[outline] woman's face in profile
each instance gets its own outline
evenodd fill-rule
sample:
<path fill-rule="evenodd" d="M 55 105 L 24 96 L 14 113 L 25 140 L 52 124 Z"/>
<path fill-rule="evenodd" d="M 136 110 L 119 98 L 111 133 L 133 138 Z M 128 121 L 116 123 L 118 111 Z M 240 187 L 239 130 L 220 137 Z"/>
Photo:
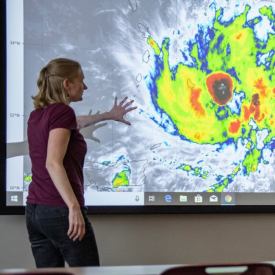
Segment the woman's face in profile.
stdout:
<path fill-rule="evenodd" d="M 84 82 L 84 75 L 82 71 L 78 76 L 71 81 L 68 81 L 68 85 L 67 92 L 68 99 L 70 103 L 72 102 L 76 102 L 84 100 L 83 99 L 83 93 L 87 88 L 86 84 Z"/>

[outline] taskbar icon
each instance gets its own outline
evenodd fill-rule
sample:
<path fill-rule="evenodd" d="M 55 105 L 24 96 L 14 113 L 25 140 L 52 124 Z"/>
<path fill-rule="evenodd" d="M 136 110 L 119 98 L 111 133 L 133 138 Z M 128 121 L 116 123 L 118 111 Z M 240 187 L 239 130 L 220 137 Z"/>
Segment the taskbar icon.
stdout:
<path fill-rule="evenodd" d="M 194 198 L 194 202 L 197 203 L 203 203 L 203 196 L 199 194 L 197 194 Z"/>
<path fill-rule="evenodd" d="M 214 195 L 211 195 L 209 199 L 209 202 L 212 203 L 216 203 L 220 200 L 218 200 L 218 196 Z"/>
<path fill-rule="evenodd" d="M 187 201 L 187 196 L 185 195 L 180 195 L 179 197 L 179 201 L 182 202 L 186 203 Z"/>
<path fill-rule="evenodd" d="M 235 198 L 235 193 L 228 193 L 224 192 L 222 193 L 221 194 L 221 205 L 236 205 Z"/>

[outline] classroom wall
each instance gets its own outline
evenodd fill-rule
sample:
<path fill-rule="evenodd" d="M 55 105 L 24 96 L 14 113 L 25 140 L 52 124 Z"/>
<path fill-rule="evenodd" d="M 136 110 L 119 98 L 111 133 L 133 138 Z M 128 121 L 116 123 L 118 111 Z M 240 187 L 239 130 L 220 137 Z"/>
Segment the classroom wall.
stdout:
<path fill-rule="evenodd" d="M 183 263 L 189 264 L 208 263 L 237 262 L 274 261 L 275 241 L 274 235 L 275 223 L 275 214 L 225 214 L 215 215 L 206 214 L 202 215 L 111 215 L 89 216 L 94 228 L 100 253 L 101 265 L 105 266 L 120 265 L 178 264 Z M 0 216 L 0 269 L 9 268 L 35 268 L 26 231 L 24 216 Z"/>

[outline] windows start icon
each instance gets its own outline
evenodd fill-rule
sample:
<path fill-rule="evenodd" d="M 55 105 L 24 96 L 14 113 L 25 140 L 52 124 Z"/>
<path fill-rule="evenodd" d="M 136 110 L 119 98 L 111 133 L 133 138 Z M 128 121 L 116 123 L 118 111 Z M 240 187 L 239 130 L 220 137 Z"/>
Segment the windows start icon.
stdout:
<path fill-rule="evenodd" d="M 15 195 L 11 196 L 11 201 L 14 202 L 18 202 L 18 195 Z"/>

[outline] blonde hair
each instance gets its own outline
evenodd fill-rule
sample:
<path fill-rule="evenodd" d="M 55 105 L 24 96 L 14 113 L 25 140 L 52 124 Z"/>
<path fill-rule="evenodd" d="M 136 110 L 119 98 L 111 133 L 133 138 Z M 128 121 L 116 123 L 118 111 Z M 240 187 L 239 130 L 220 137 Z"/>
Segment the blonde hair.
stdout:
<path fill-rule="evenodd" d="M 51 104 L 56 103 L 60 103 L 69 104 L 67 97 L 66 91 L 63 85 L 63 81 L 67 78 L 70 82 L 76 77 L 82 73 L 81 65 L 76 61 L 64 58 L 59 58 L 51 61 L 41 70 L 37 81 L 37 85 L 39 89 L 38 95 L 32 96 L 33 102 L 35 109 L 43 108 Z"/>

